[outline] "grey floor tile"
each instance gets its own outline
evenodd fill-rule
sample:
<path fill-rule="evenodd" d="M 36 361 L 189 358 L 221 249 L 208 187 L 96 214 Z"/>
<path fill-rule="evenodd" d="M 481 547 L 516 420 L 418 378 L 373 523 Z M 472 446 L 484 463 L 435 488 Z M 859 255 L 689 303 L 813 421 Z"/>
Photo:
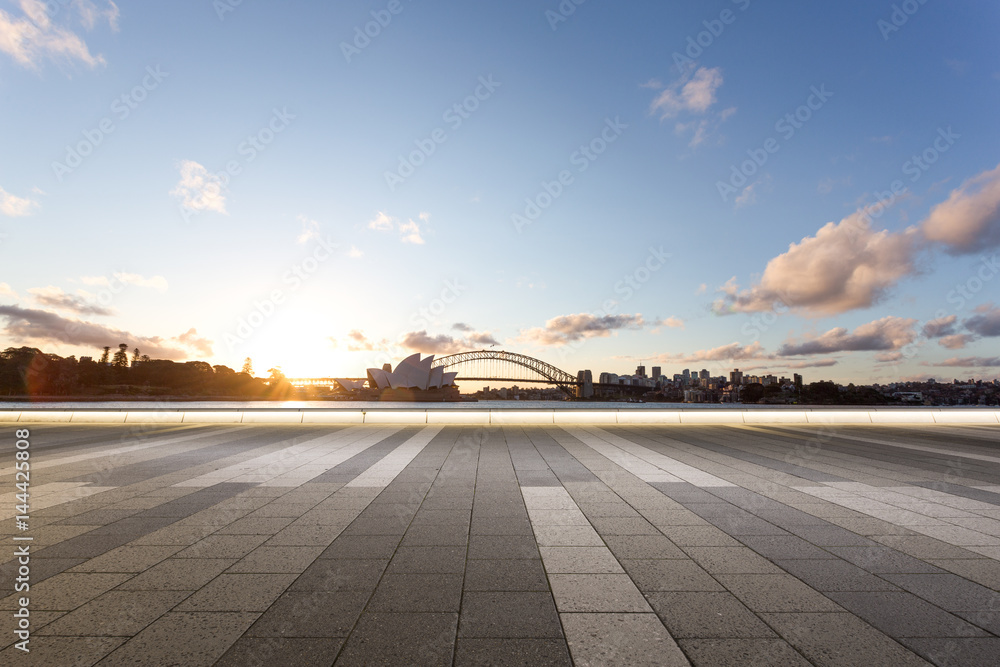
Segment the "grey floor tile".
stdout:
<path fill-rule="evenodd" d="M 941 573 L 940 569 L 923 561 L 885 546 L 875 546 L 873 547 L 827 547 L 830 552 L 858 566 L 865 570 L 876 574 L 887 573 Z"/>
<path fill-rule="evenodd" d="M 239 638 L 213 667 L 245 667 L 249 665 L 294 665 L 298 667 L 329 667 L 334 661 L 344 641 L 342 638 L 290 638 L 268 637 L 243 637 Z"/>
<path fill-rule="evenodd" d="M 382 579 L 367 606 L 368 612 L 408 612 L 458 612 L 461 601 L 463 576 L 459 574 L 387 574 Z"/>
<path fill-rule="evenodd" d="M 580 666 L 627 665 L 638 667 L 685 667 L 688 662 L 674 640 L 653 613 L 569 613 L 561 615 L 574 665 Z"/>
<path fill-rule="evenodd" d="M 455 667 L 517 667 L 524 666 L 553 667 L 571 667 L 572 663 L 566 642 L 561 639 L 536 639 L 526 638 L 514 639 L 458 638 L 455 655 Z"/>
<path fill-rule="evenodd" d="M 364 536 L 360 535 L 350 536 L 343 535 L 338 538 L 320 554 L 319 558 L 358 559 L 388 559 L 393 556 L 401 540 L 401 536 Z"/>
<path fill-rule="evenodd" d="M 170 612 L 160 618 L 129 640 L 99 663 L 100 667 L 114 667 L 141 664 L 180 665 L 208 665 L 219 659 L 259 615 L 242 613 L 186 612 Z"/>
<path fill-rule="evenodd" d="M 551 594 L 547 592 L 486 592 L 468 591 L 464 593 L 459 628 L 459 637 L 507 638 L 558 638 L 563 636 L 557 612 Z"/>
<path fill-rule="evenodd" d="M 832 612 L 841 611 L 840 607 L 828 597 L 810 587 L 790 574 L 742 574 L 718 575 L 718 580 L 754 612 Z"/>
<path fill-rule="evenodd" d="M 447 666 L 452 664 L 455 642 L 457 614 L 399 613 L 364 613 L 348 640 L 335 664 L 339 666 L 356 665 L 408 665 Z"/>
<path fill-rule="evenodd" d="M 348 636 L 369 598 L 370 593 L 351 591 L 333 592 L 285 592 L 275 602 L 250 628 L 247 634 L 253 637 L 307 637 L 328 638 Z"/>
<path fill-rule="evenodd" d="M 177 611 L 220 611 L 243 612 L 264 612 L 288 587 L 296 578 L 296 574 L 233 574 L 223 573 L 193 594 L 177 607 Z"/>
<path fill-rule="evenodd" d="M 1000 638 L 994 637 L 987 638 L 905 638 L 901 640 L 903 644 L 932 663 L 946 667 L 954 666 L 969 667 L 995 667 L 1000 650 Z"/>
<path fill-rule="evenodd" d="M 462 574 L 465 568 L 466 547 L 404 547 L 400 546 L 389 564 L 388 572 L 393 574 L 408 573 L 455 573 Z"/>
<path fill-rule="evenodd" d="M 464 585 L 466 591 L 548 591 L 549 587 L 541 560 L 533 559 L 507 559 L 503 560 L 471 560 L 467 562 Z"/>
<path fill-rule="evenodd" d="M 912 652 L 850 613 L 762 613 L 761 618 L 810 661 L 823 665 L 861 665 L 926 666 L 925 661 Z"/>
<path fill-rule="evenodd" d="M 625 570 L 642 592 L 647 593 L 658 591 L 689 591 L 693 592 L 716 591 L 723 591 L 721 584 L 696 563 L 691 560 L 658 560 L 638 559 L 620 561 Z"/>
<path fill-rule="evenodd" d="M 16 648 L 13 644 L 0 651 L 0 663 L 7 665 L 16 665 L 26 667 L 51 667 L 56 665 L 70 667 L 85 667 L 96 664 L 104 657 L 126 641 L 124 637 L 61 637 L 56 641 L 44 641 L 35 640 L 30 643 L 30 652 L 26 653 Z"/>
<path fill-rule="evenodd" d="M 633 536 L 605 536 L 604 541 L 618 559 L 668 559 L 679 558 L 684 559 L 688 558 L 687 554 L 665 537 L 661 535 L 637 535 Z"/>
<path fill-rule="evenodd" d="M 830 593 L 830 597 L 848 611 L 860 617 L 879 630 L 895 638 L 910 637 L 968 637 L 987 636 L 986 632 L 910 593 L 902 592 L 868 592 Z"/>
<path fill-rule="evenodd" d="M 302 592 L 315 591 L 333 592 L 338 591 L 374 591 L 388 564 L 388 560 L 366 559 L 340 559 L 322 558 L 315 561 L 300 575 L 296 578 L 289 590 Z"/>
<path fill-rule="evenodd" d="M 674 638 L 725 638 L 776 637 L 775 633 L 739 600 L 729 592 L 660 592 L 649 594 L 649 603 Z"/>
<path fill-rule="evenodd" d="M 36 635 L 40 637 L 51 635 L 63 637 L 110 636 L 131 637 L 184 600 L 191 593 L 184 591 L 109 591 L 36 631 Z"/>
<path fill-rule="evenodd" d="M 549 583 L 559 612 L 609 612 L 642 613 L 651 611 L 645 599 L 627 574 L 555 574 L 549 573 Z"/>
<path fill-rule="evenodd" d="M 539 558 L 539 550 L 533 537 L 528 535 L 507 535 L 503 536 L 489 535 L 473 535 L 469 543 L 468 559 L 512 559 Z"/>
<path fill-rule="evenodd" d="M 808 661 L 785 641 L 779 638 L 707 639 L 679 639 L 679 644 L 695 667 L 715 667 L 733 665 L 751 665 L 755 667 L 809 667 L 813 664 Z"/>
<path fill-rule="evenodd" d="M 898 587 L 881 577 L 870 573 L 852 564 L 842 560 L 801 560 L 776 561 L 777 565 L 813 588 L 821 592 L 838 591 L 887 591 L 898 590 Z"/>

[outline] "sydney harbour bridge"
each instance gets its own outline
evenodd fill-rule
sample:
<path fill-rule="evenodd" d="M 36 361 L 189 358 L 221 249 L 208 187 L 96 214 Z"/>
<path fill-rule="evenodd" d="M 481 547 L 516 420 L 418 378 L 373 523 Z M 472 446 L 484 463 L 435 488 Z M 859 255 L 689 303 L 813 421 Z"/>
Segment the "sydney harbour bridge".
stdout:
<path fill-rule="evenodd" d="M 570 396 L 576 397 L 580 395 L 580 389 L 587 383 L 582 375 L 574 375 L 541 360 L 525 355 L 508 351 L 480 350 L 459 353 L 435 358 L 432 364 L 432 368 L 442 367 L 459 373 L 456 381 L 504 382 L 548 384 L 557 387 Z M 288 378 L 289 382 L 295 386 L 334 386 L 336 378 Z M 609 387 L 628 389 L 619 385 L 605 385 Z M 596 388 L 606 386 L 590 382 Z"/>

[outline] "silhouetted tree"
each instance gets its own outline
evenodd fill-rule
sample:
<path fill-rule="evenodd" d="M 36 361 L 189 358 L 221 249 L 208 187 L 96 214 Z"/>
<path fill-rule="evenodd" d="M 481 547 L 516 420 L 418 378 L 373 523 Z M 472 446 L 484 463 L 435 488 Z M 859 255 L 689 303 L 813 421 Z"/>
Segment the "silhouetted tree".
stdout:
<path fill-rule="evenodd" d="M 110 362 L 110 346 L 105 346 L 103 349 L 103 353 L 98 363 L 102 365 L 107 366 Z"/>
<path fill-rule="evenodd" d="M 133 352 L 132 360 L 131 364 L 133 368 L 140 359 L 140 352 L 138 348 L 135 348 Z"/>
<path fill-rule="evenodd" d="M 242 367 L 241 372 L 246 374 L 252 377 L 254 375 L 252 361 L 250 357 L 246 357 L 244 361 Z"/>
<path fill-rule="evenodd" d="M 119 350 L 114 355 L 112 362 L 112 366 L 116 368 L 128 368 L 128 353 L 127 344 L 123 343 L 119 345 Z"/>

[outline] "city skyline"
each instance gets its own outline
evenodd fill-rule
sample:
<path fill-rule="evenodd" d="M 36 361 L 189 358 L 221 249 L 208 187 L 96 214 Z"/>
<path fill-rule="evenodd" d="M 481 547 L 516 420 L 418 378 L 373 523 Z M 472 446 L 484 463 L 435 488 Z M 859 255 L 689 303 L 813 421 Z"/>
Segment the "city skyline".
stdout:
<path fill-rule="evenodd" d="M 417 352 L 439 355 L 494 346 L 544 359 L 569 372 L 645 366 L 807 375 L 843 384 L 999 376 L 1000 302 L 996 298 L 1000 233 L 1000 64 L 1000 8 L 979 3 L 841 3 L 835 6 L 775 7 L 747 0 L 678 7 L 516 2 L 494 7 L 432 7 L 403 0 L 270 6 L 226 1 L 144 6 L 95 0 L 0 1 L 0 88 L 7 102 L 0 175 L 0 349 L 27 345 L 64 356 L 99 356 L 98 349 L 123 343 L 155 358 L 208 361 L 238 369 L 246 356 L 261 370 L 278 365 L 290 376 L 348 377 Z"/>

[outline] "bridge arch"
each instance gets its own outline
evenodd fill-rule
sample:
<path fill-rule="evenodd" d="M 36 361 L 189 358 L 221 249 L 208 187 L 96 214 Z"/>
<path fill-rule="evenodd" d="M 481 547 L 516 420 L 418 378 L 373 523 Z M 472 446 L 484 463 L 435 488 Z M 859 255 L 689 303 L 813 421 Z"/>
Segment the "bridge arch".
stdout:
<path fill-rule="evenodd" d="M 432 364 L 432 368 L 440 367 L 449 368 L 461 366 L 471 370 L 473 374 L 461 373 L 457 380 L 485 380 L 505 378 L 516 379 L 512 372 L 500 373 L 482 372 L 489 367 L 511 368 L 515 367 L 529 371 L 519 380 L 529 382 L 540 382 L 554 384 L 571 396 L 575 394 L 575 388 L 578 383 L 575 376 L 543 361 L 522 354 L 504 351 L 481 350 L 464 352 L 436 358 Z"/>

